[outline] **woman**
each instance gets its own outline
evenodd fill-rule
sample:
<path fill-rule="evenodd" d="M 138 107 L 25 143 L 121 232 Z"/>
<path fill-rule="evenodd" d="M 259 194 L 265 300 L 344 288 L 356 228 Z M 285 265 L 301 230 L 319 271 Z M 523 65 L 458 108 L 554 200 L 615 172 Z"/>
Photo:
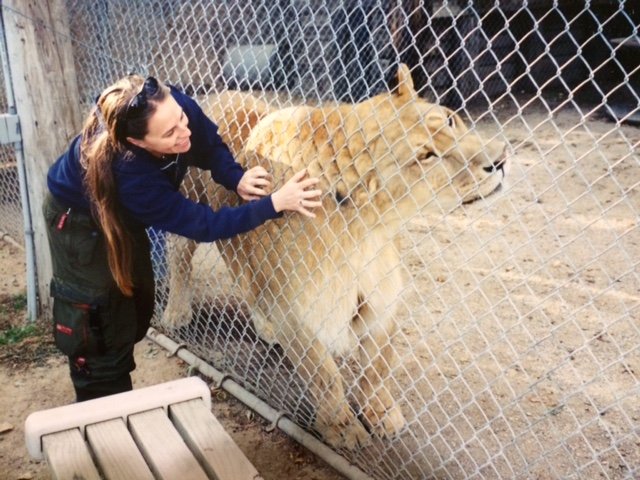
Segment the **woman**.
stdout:
<path fill-rule="evenodd" d="M 49 191 L 44 206 L 53 266 L 52 283 L 54 334 L 57 346 L 69 357 L 70 373 L 78 402 L 132 389 L 130 373 L 135 367 L 133 345 L 144 337 L 154 310 L 154 288 L 149 241 L 144 228 L 151 226 L 198 241 L 209 242 L 248 231 L 288 210 L 314 217 L 312 210 L 320 205 L 316 178 L 306 178 L 306 171 L 299 172 L 277 191 L 270 193 L 270 175 L 260 166 L 245 172 L 234 159 L 218 134 L 216 125 L 206 116 L 193 99 L 151 77 L 128 76 L 102 91 L 80 134 L 72 141 L 69 149 L 50 168 L 47 179 Z M 211 171 L 213 179 L 248 202 L 236 208 L 223 208 L 217 211 L 187 199 L 177 190 L 190 165 Z"/>

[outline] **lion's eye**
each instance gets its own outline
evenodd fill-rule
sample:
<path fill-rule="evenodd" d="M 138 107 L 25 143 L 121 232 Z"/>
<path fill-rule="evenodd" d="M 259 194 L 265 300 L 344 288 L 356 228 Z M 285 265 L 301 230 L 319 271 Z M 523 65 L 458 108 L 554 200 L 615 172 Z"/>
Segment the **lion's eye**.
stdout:
<path fill-rule="evenodd" d="M 447 123 L 449 127 L 454 128 L 455 128 L 455 117 L 452 115 L 447 118 Z"/>

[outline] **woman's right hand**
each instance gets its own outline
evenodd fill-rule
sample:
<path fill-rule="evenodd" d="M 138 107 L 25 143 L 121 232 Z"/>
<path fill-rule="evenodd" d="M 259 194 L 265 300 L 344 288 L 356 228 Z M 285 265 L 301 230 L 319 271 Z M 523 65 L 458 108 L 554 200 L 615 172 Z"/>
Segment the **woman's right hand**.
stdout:
<path fill-rule="evenodd" d="M 305 168 L 294 175 L 279 189 L 271 195 L 274 208 L 277 212 L 286 211 L 296 211 L 308 217 L 315 217 L 315 215 L 311 210 L 322 205 L 322 203 L 319 198 L 322 192 L 320 189 L 310 189 L 314 186 L 319 183 L 319 179 L 314 177 L 308 177 L 308 173 Z"/>

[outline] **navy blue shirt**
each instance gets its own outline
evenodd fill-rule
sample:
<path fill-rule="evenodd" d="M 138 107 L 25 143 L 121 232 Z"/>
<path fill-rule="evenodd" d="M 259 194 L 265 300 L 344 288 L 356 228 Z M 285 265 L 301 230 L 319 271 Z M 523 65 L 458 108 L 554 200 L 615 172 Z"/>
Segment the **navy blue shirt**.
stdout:
<path fill-rule="evenodd" d="M 194 100 L 171 86 L 171 94 L 182 108 L 189 121 L 188 127 L 191 131 L 191 147 L 188 152 L 162 160 L 143 149 L 131 146 L 128 155 L 117 158 L 112 166 L 120 203 L 129 217 L 136 222 L 146 227 L 151 226 L 201 242 L 209 242 L 246 232 L 279 215 L 274 209 L 270 196 L 235 207 L 224 207 L 214 212 L 210 206 L 191 201 L 178 191 L 189 165 L 210 171 L 214 180 L 229 190 L 235 191 L 244 172 L 218 134 L 218 128 L 204 113 Z M 62 204 L 85 213 L 90 213 L 90 204 L 83 182 L 84 171 L 80 163 L 80 135 L 71 142 L 70 148 L 49 168 L 47 183 L 51 194 Z"/>

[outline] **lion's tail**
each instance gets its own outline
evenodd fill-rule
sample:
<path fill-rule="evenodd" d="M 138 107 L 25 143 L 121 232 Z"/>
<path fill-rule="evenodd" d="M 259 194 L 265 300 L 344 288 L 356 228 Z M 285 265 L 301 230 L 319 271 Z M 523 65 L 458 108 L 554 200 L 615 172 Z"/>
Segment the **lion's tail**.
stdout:
<path fill-rule="evenodd" d="M 230 90 L 216 94 L 209 98 L 205 111 L 219 127 L 219 132 L 223 140 L 230 148 L 234 156 L 238 156 L 243 149 L 251 131 L 256 124 L 273 110 L 268 103 L 248 92 Z"/>

